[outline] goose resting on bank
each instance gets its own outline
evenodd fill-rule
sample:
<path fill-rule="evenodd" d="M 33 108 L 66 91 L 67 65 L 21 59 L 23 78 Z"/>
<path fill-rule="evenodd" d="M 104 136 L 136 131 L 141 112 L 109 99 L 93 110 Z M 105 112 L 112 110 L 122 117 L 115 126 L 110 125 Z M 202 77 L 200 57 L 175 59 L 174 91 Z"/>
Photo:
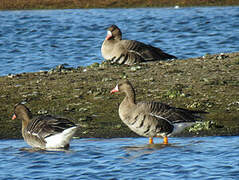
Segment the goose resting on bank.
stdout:
<path fill-rule="evenodd" d="M 70 141 L 77 130 L 78 128 L 74 123 L 69 121 L 69 120 L 62 118 L 54 117 L 50 115 L 33 116 L 31 112 L 25 105 L 21 104 L 17 104 L 14 110 L 14 114 L 12 118 L 13 120 L 17 118 L 17 119 L 22 120 L 22 135 L 25 141 L 31 146 L 35 148 L 46 149 L 68 149 Z"/>
<path fill-rule="evenodd" d="M 127 80 L 121 80 L 111 92 L 112 93 L 118 92 L 122 92 L 126 94 L 124 99 L 121 103 L 119 107 L 119 115 L 121 119 L 130 129 L 136 133 L 141 136 L 149 137 L 149 143 L 153 145 L 153 137 L 164 137 L 164 144 L 168 144 L 168 136 L 178 133 L 187 127 L 193 125 L 196 121 L 202 118 L 198 115 L 208 113 L 203 111 L 196 111 L 180 108 L 172 107 L 166 104 L 158 102 L 136 102 L 135 92 L 133 87 L 131 83 Z"/>
<path fill-rule="evenodd" d="M 135 63 L 160 60 L 176 59 L 176 57 L 172 55 L 168 54 L 164 52 L 159 48 L 154 47 L 150 45 L 145 44 L 141 42 L 133 40 L 123 40 L 122 37 L 122 33 L 120 29 L 115 25 L 111 25 L 107 30 L 107 35 L 102 45 L 101 50 L 102 55 L 105 60 L 108 60 L 114 63 L 116 62 L 120 64 L 124 64 L 131 65 Z"/>

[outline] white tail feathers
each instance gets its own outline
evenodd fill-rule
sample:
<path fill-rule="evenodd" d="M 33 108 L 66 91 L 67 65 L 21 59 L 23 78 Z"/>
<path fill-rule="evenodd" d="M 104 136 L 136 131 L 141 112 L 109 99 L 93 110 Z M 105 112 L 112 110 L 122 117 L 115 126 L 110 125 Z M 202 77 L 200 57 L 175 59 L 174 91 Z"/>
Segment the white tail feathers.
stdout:
<path fill-rule="evenodd" d="M 194 122 L 189 122 L 185 123 L 177 123 L 173 124 L 174 126 L 173 132 L 169 135 L 177 134 L 184 130 L 185 128 L 193 125 L 194 124 L 196 123 Z"/>
<path fill-rule="evenodd" d="M 74 126 L 74 127 L 69 128 L 60 133 L 56 134 L 46 138 L 47 139 L 45 139 L 47 143 L 46 144 L 46 149 L 52 149 L 63 148 L 69 145 L 70 140 L 71 140 L 78 128 L 76 127 L 78 126 Z"/>

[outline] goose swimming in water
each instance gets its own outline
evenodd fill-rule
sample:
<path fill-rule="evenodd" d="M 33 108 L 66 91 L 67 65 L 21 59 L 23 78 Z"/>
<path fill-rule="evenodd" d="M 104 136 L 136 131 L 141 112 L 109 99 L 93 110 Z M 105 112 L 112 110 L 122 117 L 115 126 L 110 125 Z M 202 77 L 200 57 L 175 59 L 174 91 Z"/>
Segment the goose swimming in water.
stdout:
<path fill-rule="evenodd" d="M 69 147 L 70 141 L 77 130 L 78 128 L 74 123 L 68 120 L 63 118 L 55 117 L 48 115 L 33 116 L 31 112 L 25 105 L 21 104 L 17 104 L 14 109 L 14 114 L 12 118 L 13 120 L 17 118 L 18 119 L 22 121 L 22 135 L 25 141 L 31 146 L 35 148 L 46 149 L 60 149 L 58 148 L 68 149 Z"/>

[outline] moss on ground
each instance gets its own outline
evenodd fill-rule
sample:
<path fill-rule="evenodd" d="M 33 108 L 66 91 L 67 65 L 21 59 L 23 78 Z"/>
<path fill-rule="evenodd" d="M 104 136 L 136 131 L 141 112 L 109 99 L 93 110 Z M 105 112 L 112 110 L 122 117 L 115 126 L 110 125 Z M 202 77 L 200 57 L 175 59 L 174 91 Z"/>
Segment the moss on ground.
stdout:
<path fill-rule="evenodd" d="M 208 111 L 209 113 L 205 118 L 205 122 L 184 131 L 181 135 L 186 136 L 229 135 L 239 135 L 239 129 L 239 53 L 229 53 L 231 54 L 209 55 L 205 55 L 204 57 L 180 60 L 154 62 L 131 66 L 121 65 L 112 65 L 106 62 L 99 64 L 95 63 L 91 66 L 66 69 L 60 66 L 55 69 L 50 71 L 12 75 L 0 77 L 0 138 L 17 138 L 21 137 L 21 122 L 11 120 L 15 103 L 24 102 L 31 109 L 34 114 L 50 114 L 67 117 L 76 123 L 80 124 L 81 128 L 77 135 L 79 137 L 128 137 L 137 136 L 124 125 L 119 118 L 118 113 L 118 105 L 122 100 L 124 95 L 111 95 L 109 90 L 113 89 L 120 78 L 128 78 L 132 83 L 136 89 L 137 97 L 138 101 L 142 100 L 147 101 L 153 100 L 163 102 L 178 107 Z"/>

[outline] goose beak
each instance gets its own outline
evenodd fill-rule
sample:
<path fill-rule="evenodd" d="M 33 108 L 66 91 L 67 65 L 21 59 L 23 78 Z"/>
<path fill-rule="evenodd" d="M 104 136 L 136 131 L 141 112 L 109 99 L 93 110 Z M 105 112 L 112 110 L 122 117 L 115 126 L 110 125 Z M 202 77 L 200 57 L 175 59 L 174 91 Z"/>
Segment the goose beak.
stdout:
<path fill-rule="evenodd" d="M 116 87 L 109 92 L 112 94 L 116 92 L 119 92 L 118 85 L 116 85 Z"/>
<path fill-rule="evenodd" d="M 107 31 L 107 35 L 105 39 L 108 40 L 112 37 L 112 35 L 111 31 Z"/>
<path fill-rule="evenodd" d="M 15 114 L 12 116 L 12 120 L 15 120 L 16 119 L 16 115 Z"/>

